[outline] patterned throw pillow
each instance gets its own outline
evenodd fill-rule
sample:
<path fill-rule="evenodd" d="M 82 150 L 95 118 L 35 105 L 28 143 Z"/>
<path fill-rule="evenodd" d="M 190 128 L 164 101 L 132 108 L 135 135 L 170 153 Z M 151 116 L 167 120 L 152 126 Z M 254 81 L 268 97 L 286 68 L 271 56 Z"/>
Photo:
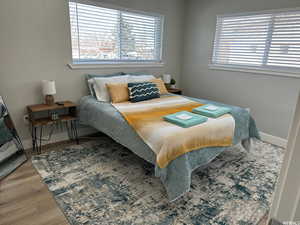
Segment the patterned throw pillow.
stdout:
<path fill-rule="evenodd" d="M 159 90 L 161 95 L 164 94 L 168 94 L 168 92 L 164 83 L 162 79 L 159 78 L 157 79 L 150 80 L 150 82 L 155 83 L 157 86 Z"/>
<path fill-rule="evenodd" d="M 160 97 L 160 93 L 158 88 L 157 88 L 156 84 L 149 82 L 142 82 L 138 83 L 128 83 L 129 97 L 131 102 L 137 102 L 151 99 Z"/>

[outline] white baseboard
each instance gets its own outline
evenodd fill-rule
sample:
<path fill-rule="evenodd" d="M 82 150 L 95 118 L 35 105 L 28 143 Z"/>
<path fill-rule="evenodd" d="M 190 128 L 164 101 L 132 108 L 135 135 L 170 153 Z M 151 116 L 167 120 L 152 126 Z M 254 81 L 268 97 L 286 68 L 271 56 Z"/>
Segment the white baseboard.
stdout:
<path fill-rule="evenodd" d="M 260 132 L 260 134 L 262 141 L 264 141 L 277 146 L 281 147 L 286 148 L 287 144 L 287 139 L 286 139 L 279 137 L 275 136 L 262 132 Z"/>
<path fill-rule="evenodd" d="M 53 134 L 53 135 L 50 141 L 44 141 L 43 140 L 42 145 L 45 145 L 62 141 L 69 140 L 69 138 L 67 132 L 61 132 L 63 133 Z M 82 136 L 84 136 L 96 133 L 98 132 L 97 130 L 89 127 L 86 127 L 82 128 L 78 128 L 78 133 L 79 137 Z M 28 149 L 32 148 L 32 142 L 31 137 L 30 139 L 26 139 L 22 140 L 23 145 L 24 149 Z"/>

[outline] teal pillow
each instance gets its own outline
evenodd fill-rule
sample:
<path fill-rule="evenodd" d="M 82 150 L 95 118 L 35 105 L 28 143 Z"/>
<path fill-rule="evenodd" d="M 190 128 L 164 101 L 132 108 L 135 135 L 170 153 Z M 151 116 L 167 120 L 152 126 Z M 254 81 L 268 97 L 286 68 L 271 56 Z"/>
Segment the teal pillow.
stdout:
<path fill-rule="evenodd" d="M 158 88 L 157 88 L 156 84 L 149 82 L 139 82 L 137 83 L 128 83 L 129 97 L 131 102 L 138 102 L 155 98 L 159 98 L 160 97 L 160 93 Z"/>
<path fill-rule="evenodd" d="M 132 75 L 136 76 L 143 75 L 153 75 L 146 71 L 140 71 L 138 72 L 127 72 L 124 74 L 128 75 Z"/>
<path fill-rule="evenodd" d="M 119 73 L 107 74 L 102 74 L 104 75 L 98 74 L 86 74 L 85 76 L 87 80 L 94 78 L 101 77 L 110 77 L 117 76 L 126 75 L 126 73 L 122 72 L 117 72 Z"/>

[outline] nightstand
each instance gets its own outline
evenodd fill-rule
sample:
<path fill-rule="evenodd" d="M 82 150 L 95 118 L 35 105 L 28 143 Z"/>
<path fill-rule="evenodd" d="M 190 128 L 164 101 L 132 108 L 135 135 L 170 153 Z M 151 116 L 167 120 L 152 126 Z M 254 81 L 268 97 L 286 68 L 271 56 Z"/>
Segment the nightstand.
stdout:
<path fill-rule="evenodd" d="M 167 90 L 168 92 L 173 94 L 182 95 L 182 90 L 181 89 L 173 88 L 167 88 Z"/>
<path fill-rule="evenodd" d="M 27 108 L 31 130 L 32 142 L 33 150 L 40 154 L 42 149 L 43 133 L 43 128 L 46 126 L 52 126 L 50 132 L 49 137 L 50 139 L 52 134 L 55 128 L 61 127 L 63 130 L 64 124 L 68 132 L 69 136 L 71 140 L 76 140 L 77 144 L 79 144 L 77 127 L 76 123 L 77 117 L 77 105 L 70 101 L 64 101 L 59 104 L 55 104 L 51 105 L 42 104 L 27 106 Z"/>

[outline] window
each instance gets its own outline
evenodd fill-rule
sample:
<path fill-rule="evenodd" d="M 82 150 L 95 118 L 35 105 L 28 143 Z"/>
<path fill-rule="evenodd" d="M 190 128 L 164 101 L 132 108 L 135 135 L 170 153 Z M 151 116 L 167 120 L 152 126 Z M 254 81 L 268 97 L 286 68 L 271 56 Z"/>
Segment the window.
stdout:
<path fill-rule="evenodd" d="M 152 15 L 144 13 L 138 13 L 107 8 L 91 5 L 83 4 L 75 2 L 69 2 L 70 19 L 72 43 L 72 56 L 74 64 L 83 63 L 107 63 L 130 62 L 160 62 L 161 58 L 163 17 L 159 15 Z"/>
<path fill-rule="evenodd" d="M 245 67 L 266 70 L 300 72 L 300 11 L 283 11 L 227 16 L 221 16 L 217 18 L 217 24 L 212 61 L 212 65 L 231 67 Z"/>

